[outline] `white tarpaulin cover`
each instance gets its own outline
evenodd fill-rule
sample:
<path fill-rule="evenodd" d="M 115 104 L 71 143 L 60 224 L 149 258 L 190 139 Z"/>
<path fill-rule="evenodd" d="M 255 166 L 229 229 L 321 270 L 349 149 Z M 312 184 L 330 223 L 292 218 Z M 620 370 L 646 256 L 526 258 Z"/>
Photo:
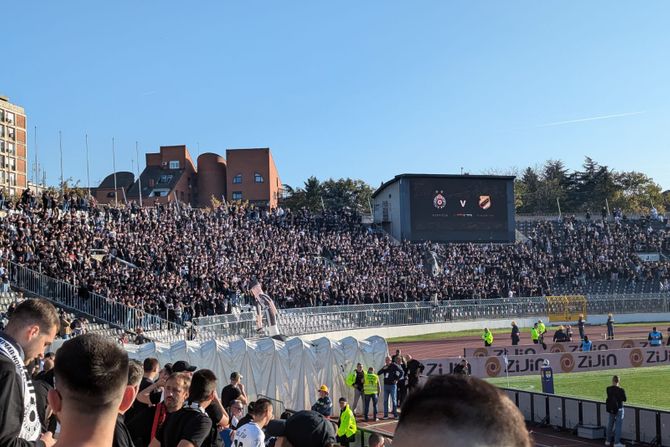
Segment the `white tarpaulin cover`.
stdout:
<path fill-rule="evenodd" d="M 286 408 L 297 410 L 309 408 L 318 399 L 317 390 L 323 383 L 331 389 L 330 395 L 334 403 L 342 396 L 353 399 L 353 388 L 346 386 L 345 377 L 359 361 L 366 368 L 372 366 L 377 370 L 382 367 L 388 350 L 386 342 L 382 337 L 375 336 L 362 340 L 349 337 L 336 341 L 324 337 L 313 341 L 305 341 L 296 337 L 283 342 L 268 338 L 255 341 L 240 340 L 229 343 L 211 340 L 202 343 L 181 341 L 173 344 L 155 343 L 140 345 L 126 345 L 129 356 L 140 361 L 148 357 L 156 357 L 161 364 L 185 360 L 201 369 L 210 369 L 217 375 L 219 390 L 229 383 L 230 374 L 235 371 L 241 373 L 248 396 L 252 399 L 261 394 L 283 402 Z"/>

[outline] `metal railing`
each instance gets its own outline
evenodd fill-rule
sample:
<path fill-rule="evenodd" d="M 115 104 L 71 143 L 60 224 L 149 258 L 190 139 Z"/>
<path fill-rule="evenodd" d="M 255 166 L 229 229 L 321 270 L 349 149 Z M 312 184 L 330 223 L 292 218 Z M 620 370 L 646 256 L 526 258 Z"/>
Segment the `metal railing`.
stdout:
<path fill-rule="evenodd" d="M 443 301 L 438 303 L 430 302 L 413 302 L 328 306 L 304 308 L 280 309 L 278 321 L 283 334 L 288 336 L 353 329 L 507 318 L 521 318 L 547 315 L 550 309 L 545 297 L 517 297 L 488 299 Z M 257 338 L 255 309 L 237 314 L 217 315 L 193 319 L 198 336 L 192 338 L 183 326 L 94 293 L 88 293 L 88 299 L 82 299 L 74 285 L 55 279 L 6 259 L 11 282 L 16 288 L 30 294 L 48 299 L 61 306 L 85 314 L 114 326 L 133 331 L 138 327 L 144 329 L 146 338 L 159 340 L 192 339 L 201 340 L 215 337 L 238 338 Z M 670 293 L 659 293 L 608 295 L 589 295 L 587 301 L 587 314 L 606 314 L 610 312 L 618 314 L 670 312 Z"/>
<path fill-rule="evenodd" d="M 603 402 L 580 398 L 541 393 L 507 388 L 502 389 L 518 407 L 527 422 L 543 424 L 568 430 L 573 430 L 579 426 L 586 426 L 605 427 L 609 416 Z M 622 426 L 622 438 L 637 442 L 649 443 L 653 445 L 670 445 L 670 412 L 663 410 L 624 405 L 625 415 Z"/>
<path fill-rule="evenodd" d="M 410 325 L 508 318 L 545 317 L 549 312 L 549 305 L 544 297 L 529 297 L 527 298 L 505 298 L 464 301 L 447 301 L 436 304 L 424 302 L 330 306 L 279 310 L 278 320 L 282 333 L 287 336 L 352 329 Z M 621 314 L 670 312 L 670 294 L 652 293 L 646 294 L 612 295 L 599 295 L 587 296 L 587 314 L 594 315 L 611 313 Z M 208 323 L 198 321 L 198 328 L 216 336 L 238 335 L 242 337 L 255 337 L 255 312 L 247 312 L 236 315 L 228 315 L 208 317 Z"/>
<path fill-rule="evenodd" d="M 134 332 L 137 328 L 141 328 L 145 331 L 167 331 L 184 334 L 183 327 L 179 325 L 143 311 L 120 303 L 95 293 L 88 293 L 86 299 L 80 297 L 78 288 L 72 284 L 61 281 L 8 260 L 2 260 L 6 263 L 11 285 L 25 294 L 47 299 L 68 310 L 78 312 L 109 324 L 115 327 Z"/>

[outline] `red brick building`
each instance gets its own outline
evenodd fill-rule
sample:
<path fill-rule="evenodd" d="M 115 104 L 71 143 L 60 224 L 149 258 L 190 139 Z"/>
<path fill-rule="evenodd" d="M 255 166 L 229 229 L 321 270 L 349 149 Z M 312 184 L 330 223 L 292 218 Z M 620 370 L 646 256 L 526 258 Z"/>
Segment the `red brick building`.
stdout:
<path fill-rule="evenodd" d="M 276 166 L 269 148 L 253 148 L 251 149 L 230 149 L 226 151 L 227 169 L 227 197 L 229 201 L 244 200 L 263 207 L 276 208 L 282 186 Z"/>
<path fill-rule="evenodd" d="M 281 188 L 281 183 L 269 148 L 226 150 L 227 160 L 215 153 L 206 153 L 199 156 L 196 169 L 186 146 L 161 146 L 159 153 L 146 153 L 146 166 L 138 181 L 123 175 L 124 180 L 119 185 L 119 176 L 126 173 L 117 173 L 117 196 L 120 204 L 125 200 L 139 202 L 139 192 L 141 183 L 142 204 L 147 206 L 176 200 L 199 207 L 211 206 L 212 199 L 233 201 L 240 200 L 248 201 L 262 207 L 276 207 Z M 97 189 L 96 198 L 101 203 L 114 203 L 113 175 L 109 175 Z"/>

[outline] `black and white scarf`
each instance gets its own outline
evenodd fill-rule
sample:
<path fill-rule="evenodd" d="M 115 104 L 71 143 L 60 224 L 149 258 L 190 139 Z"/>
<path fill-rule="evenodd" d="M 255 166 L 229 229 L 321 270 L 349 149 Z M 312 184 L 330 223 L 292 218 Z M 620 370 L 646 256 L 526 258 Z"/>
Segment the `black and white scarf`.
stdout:
<path fill-rule="evenodd" d="M 41 433 L 41 423 L 37 411 L 35 389 L 26 369 L 21 355 L 14 345 L 0 335 L 0 354 L 11 360 L 14 364 L 22 385 L 23 407 L 23 411 L 21 429 L 18 437 L 27 441 L 37 441 Z"/>

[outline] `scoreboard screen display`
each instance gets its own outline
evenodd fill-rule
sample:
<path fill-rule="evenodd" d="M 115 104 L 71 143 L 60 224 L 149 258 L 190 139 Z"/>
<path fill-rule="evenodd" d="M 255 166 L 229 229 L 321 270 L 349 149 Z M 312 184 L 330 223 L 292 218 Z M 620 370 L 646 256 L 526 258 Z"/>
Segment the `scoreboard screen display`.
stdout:
<path fill-rule="evenodd" d="M 501 178 L 482 178 L 462 176 L 458 177 L 434 177 L 412 178 L 409 187 L 411 232 L 413 240 L 456 241 L 471 241 L 510 242 L 514 235 L 513 184 L 511 179 Z"/>

